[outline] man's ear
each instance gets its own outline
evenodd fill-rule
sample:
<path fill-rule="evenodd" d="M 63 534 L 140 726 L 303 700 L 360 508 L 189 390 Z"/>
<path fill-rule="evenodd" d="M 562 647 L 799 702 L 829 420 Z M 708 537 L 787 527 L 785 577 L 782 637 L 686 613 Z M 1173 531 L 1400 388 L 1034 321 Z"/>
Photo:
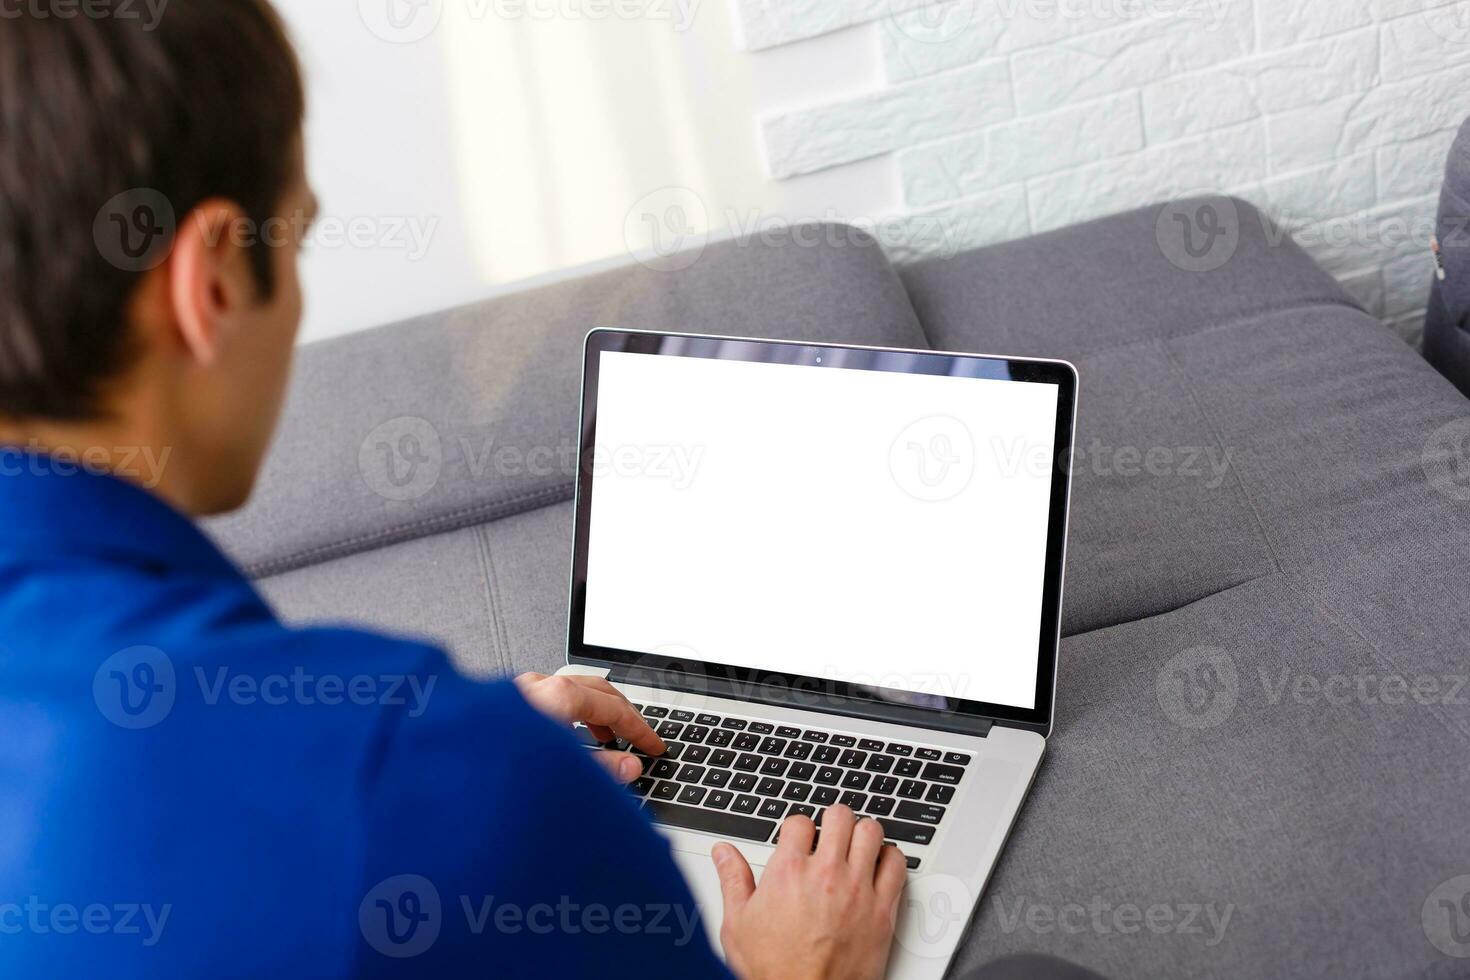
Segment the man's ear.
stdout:
<path fill-rule="evenodd" d="M 170 298 L 180 342 L 197 365 L 208 368 L 218 360 L 226 329 L 233 318 L 255 301 L 255 285 L 247 251 L 253 239 L 253 229 L 239 206 L 227 200 L 207 200 L 181 219 L 168 260 Z"/>

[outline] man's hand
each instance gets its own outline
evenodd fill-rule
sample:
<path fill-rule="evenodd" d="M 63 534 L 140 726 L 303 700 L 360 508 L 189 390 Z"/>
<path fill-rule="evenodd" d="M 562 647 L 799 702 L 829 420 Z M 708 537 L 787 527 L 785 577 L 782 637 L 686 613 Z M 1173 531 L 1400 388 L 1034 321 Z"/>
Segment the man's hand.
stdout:
<path fill-rule="evenodd" d="M 879 980 L 885 972 L 906 874 L 906 860 L 896 847 L 885 846 L 882 826 L 874 819 L 856 821 L 848 806 L 836 805 L 826 809 L 815 853 L 811 850 L 816 828 L 805 816 L 788 817 L 781 829 L 779 842 L 757 888 L 749 864 L 735 847 L 721 842 L 712 852 L 725 900 L 721 940 L 730 967 L 744 980 L 854 978 L 858 980 Z"/>
<path fill-rule="evenodd" d="M 626 697 L 605 679 L 595 677 L 568 675 L 549 676 L 537 673 L 525 673 L 514 679 L 523 697 L 535 708 L 555 720 L 567 723 L 583 722 L 598 742 L 611 742 L 616 737 L 623 738 L 652 757 L 664 754 L 666 746 Z M 624 783 L 630 782 L 642 774 L 642 762 L 630 753 L 603 750 L 595 753 L 616 779 Z"/>

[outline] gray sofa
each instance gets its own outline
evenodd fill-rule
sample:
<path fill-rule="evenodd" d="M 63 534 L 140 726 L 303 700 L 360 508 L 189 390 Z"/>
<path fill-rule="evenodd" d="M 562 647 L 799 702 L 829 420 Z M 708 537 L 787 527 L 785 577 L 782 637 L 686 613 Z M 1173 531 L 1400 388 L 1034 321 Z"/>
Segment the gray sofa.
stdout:
<path fill-rule="evenodd" d="M 1077 364 L 1082 384 L 1056 729 L 1040 777 L 993 878 L 959 962 L 966 967 L 1012 952 L 1053 952 L 1113 977 L 1466 976 L 1470 923 L 1457 903 L 1470 886 L 1470 746 L 1470 575 L 1470 466 L 1461 467 L 1470 402 L 1355 303 L 1292 242 L 1276 240 L 1251 206 L 1238 201 L 1240 243 L 1224 266 L 1202 273 L 1165 258 L 1157 208 L 898 270 L 854 233 L 715 245 L 678 273 L 629 267 L 303 348 L 285 424 L 252 506 L 212 529 L 289 620 L 349 620 L 438 639 L 475 675 L 555 669 L 563 653 L 581 338 L 597 324 L 1065 358 Z"/>

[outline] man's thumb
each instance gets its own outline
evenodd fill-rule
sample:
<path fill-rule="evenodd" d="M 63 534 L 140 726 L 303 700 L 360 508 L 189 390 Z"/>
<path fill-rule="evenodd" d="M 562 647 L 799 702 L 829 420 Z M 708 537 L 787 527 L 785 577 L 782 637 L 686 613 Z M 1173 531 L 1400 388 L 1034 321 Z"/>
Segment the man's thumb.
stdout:
<path fill-rule="evenodd" d="M 747 861 L 738 849 L 728 843 L 718 843 L 712 851 L 712 856 L 719 878 L 726 914 L 741 907 L 748 901 L 756 886 L 752 871 Z"/>

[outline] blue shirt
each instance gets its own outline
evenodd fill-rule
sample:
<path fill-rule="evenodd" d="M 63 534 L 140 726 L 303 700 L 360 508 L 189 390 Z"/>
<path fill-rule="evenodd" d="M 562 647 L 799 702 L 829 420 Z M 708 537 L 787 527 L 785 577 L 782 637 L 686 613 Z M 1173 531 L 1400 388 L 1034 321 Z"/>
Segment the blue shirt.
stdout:
<path fill-rule="evenodd" d="M 532 711 L 510 683 L 477 683 L 462 675 L 432 646 L 346 629 L 290 629 L 280 623 L 250 584 L 191 522 L 142 489 L 112 477 L 81 473 L 44 457 L 0 450 L 0 976 L 186 977 L 223 976 L 729 977 L 710 947 L 666 844 L 568 732 Z"/>

